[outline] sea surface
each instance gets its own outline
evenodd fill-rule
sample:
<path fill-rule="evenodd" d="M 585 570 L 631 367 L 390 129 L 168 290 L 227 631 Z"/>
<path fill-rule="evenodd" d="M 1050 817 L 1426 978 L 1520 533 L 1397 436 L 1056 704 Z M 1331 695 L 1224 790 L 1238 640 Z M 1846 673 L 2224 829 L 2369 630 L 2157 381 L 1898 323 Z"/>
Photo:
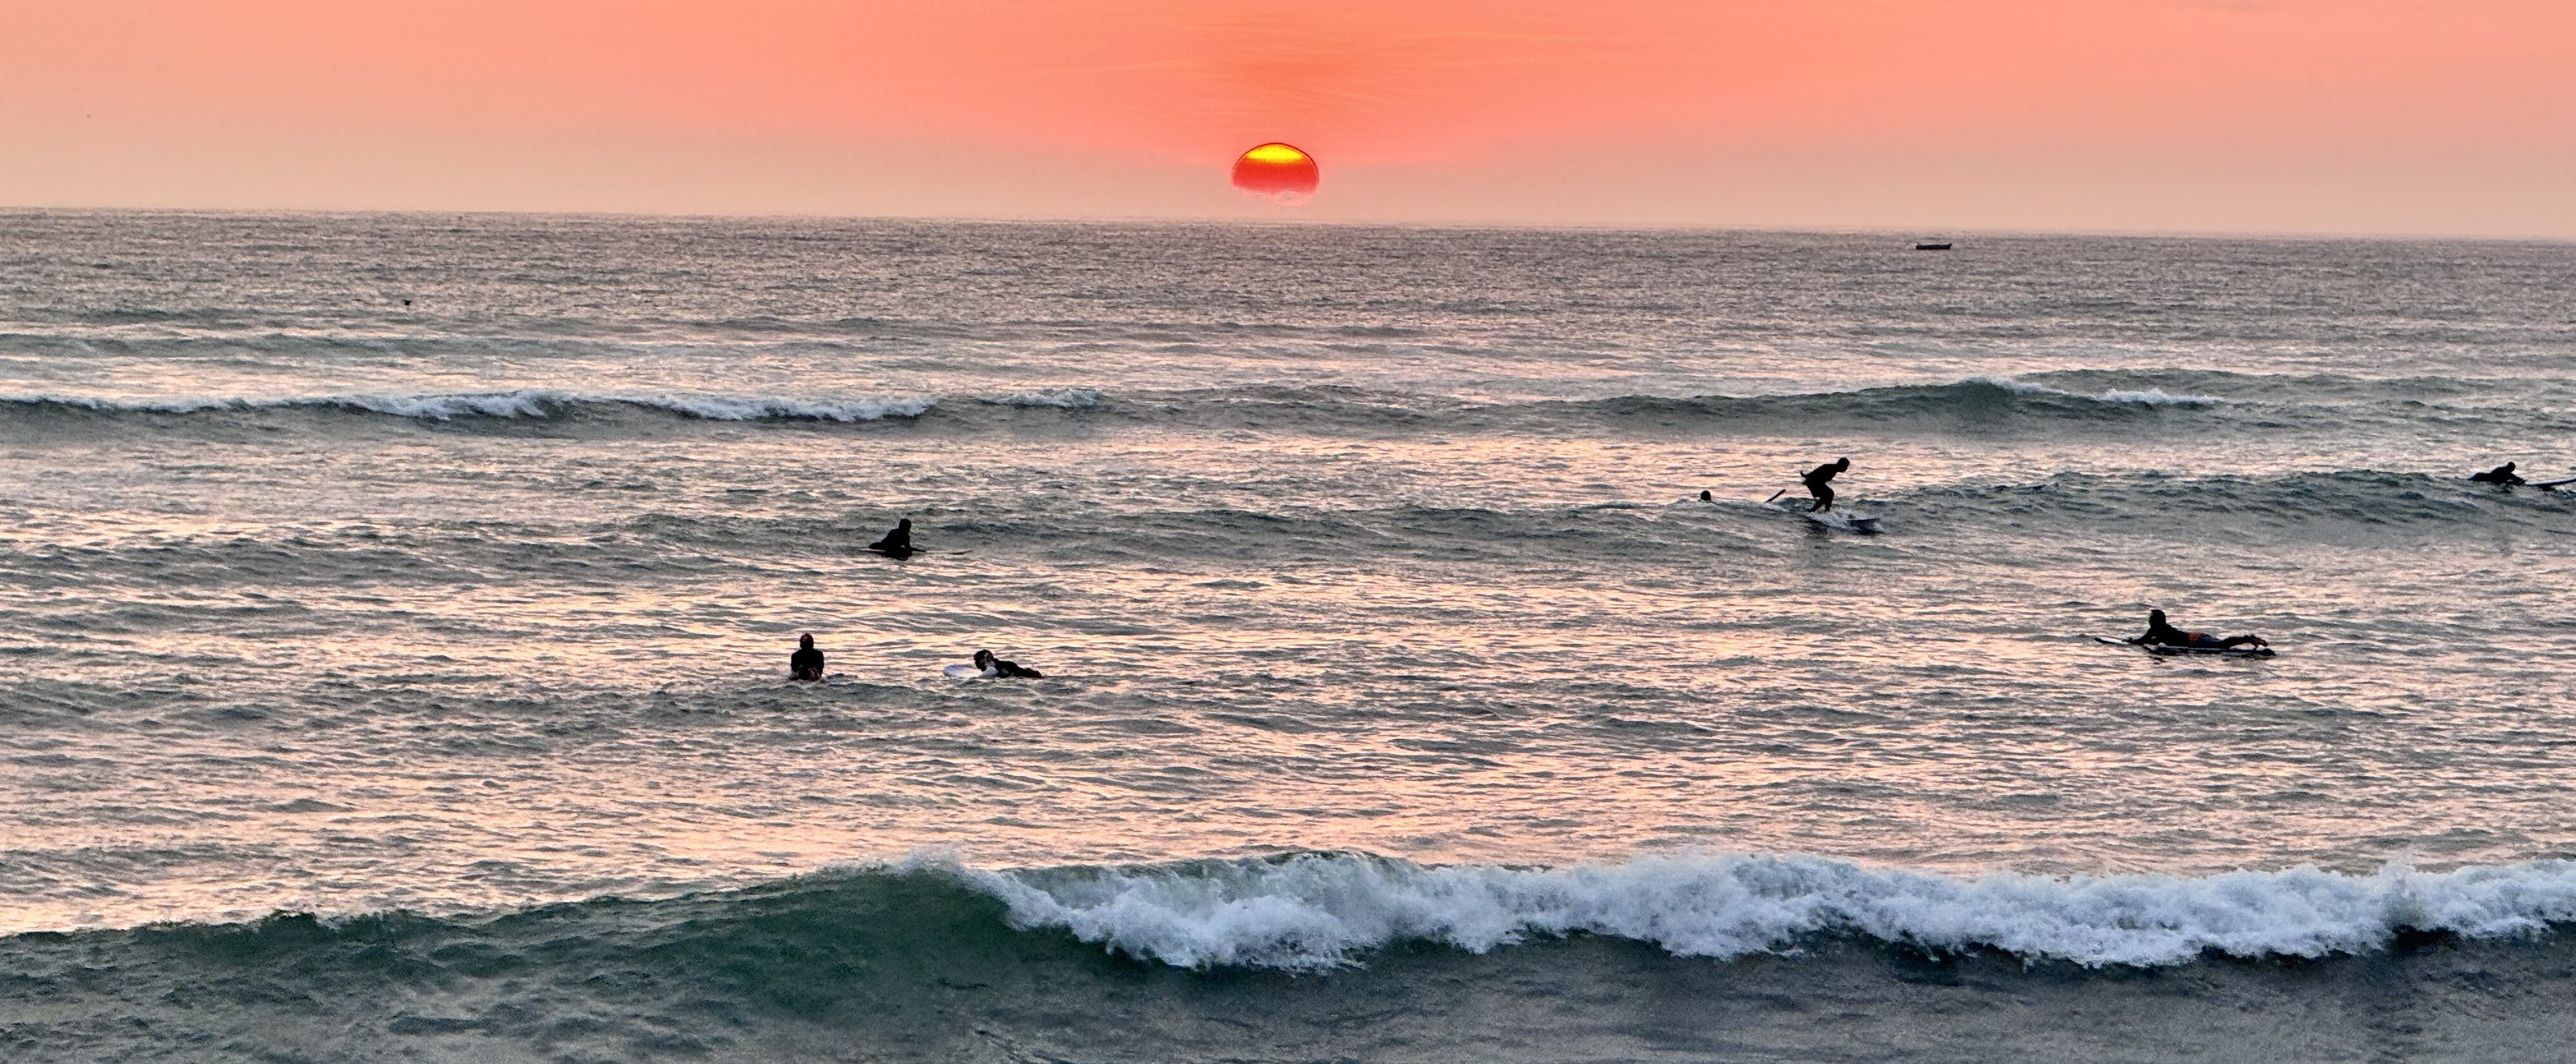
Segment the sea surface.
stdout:
<path fill-rule="evenodd" d="M 2466 481 L 2509 459 L 2535 480 L 2576 476 L 2576 245 L 1996 236 L 1917 253 L 1906 235 L 489 216 L 0 212 L 0 1057 L 12 1061 L 1364 1061 L 2557 1060 L 2576 1027 L 2576 494 Z M 2186 629 L 2267 637 L 2277 658 L 2172 661 L 2092 639 L 2137 633 L 2154 607 Z M 1761 503 L 1839 456 L 1844 505 L 1880 519 L 1879 535 L 1833 532 Z M 952 680 L 941 671 L 988 647 L 1045 680 Z M 831 661 L 825 683 L 789 683 L 786 656 L 809 631 Z M 896 561 L 862 549 L 907 516 L 924 554 Z"/>

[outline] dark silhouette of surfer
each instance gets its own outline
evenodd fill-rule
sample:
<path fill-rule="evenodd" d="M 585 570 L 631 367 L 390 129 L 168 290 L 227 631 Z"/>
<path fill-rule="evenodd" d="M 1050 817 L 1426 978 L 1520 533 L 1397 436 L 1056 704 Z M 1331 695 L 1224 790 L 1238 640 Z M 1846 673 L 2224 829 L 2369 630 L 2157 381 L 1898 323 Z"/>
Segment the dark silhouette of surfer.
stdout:
<path fill-rule="evenodd" d="M 2473 482 L 2507 486 L 2523 485 L 2528 482 L 2516 473 L 2516 462 L 2507 462 L 2502 466 L 2486 472 L 2475 474 L 2470 477 Z"/>
<path fill-rule="evenodd" d="M 900 519 L 898 526 L 878 541 L 868 545 L 867 549 L 898 559 L 907 558 L 916 552 L 911 541 L 911 522 L 908 518 Z"/>
<path fill-rule="evenodd" d="M 1846 457 L 1817 467 L 1803 476 L 1802 482 L 1816 500 L 1810 512 L 1822 512 L 1830 509 L 1836 495 L 1828 483 L 1839 473 L 1849 469 L 1851 461 Z"/>
<path fill-rule="evenodd" d="M 973 659 L 975 666 L 987 674 L 1000 678 L 1045 678 L 1039 671 L 1023 667 L 1014 662 L 999 658 L 988 650 L 978 650 Z"/>
<path fill-rule="evenodd" d="M 1713 496 L 1711 491 L 1707 490 L 1703 490 L 1699 497 L 1701 501 L 1706 502 L 1713 501 Z"/>
<path fill-rule="evenodd" d="M 815 648 L 813 636 L 809 633 L 801 636 L 798 649 L 791 656 L 791 676 L 795 681 L 816 682 L 823 680 L 825 666 L 825 658 L 822 652 Z"/>
<path fill-rule="evenodd" d="M 2185 632 L 2170 625 L 2164 612 L 2160 610 L 2150 610 L 2147 631 L 2140 636 L 2125 640 L 2131 644 L 2148 647 L 2161 646 L 2200 650 L 2222 650 L 2244 645 L 2268 647 L 2268 641 L 2251 634 L 2222 638 L 2203 632 Z"/>

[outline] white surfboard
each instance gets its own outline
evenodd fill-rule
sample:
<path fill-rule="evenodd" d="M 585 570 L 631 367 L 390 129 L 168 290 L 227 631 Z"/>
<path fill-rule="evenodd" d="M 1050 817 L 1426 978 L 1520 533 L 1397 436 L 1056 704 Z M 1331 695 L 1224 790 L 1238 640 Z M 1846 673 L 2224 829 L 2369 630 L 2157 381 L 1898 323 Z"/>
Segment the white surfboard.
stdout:
<path fill-rule="evenodd" d="M 1859 515 L 1839 508 L 1820 512 L 1813 512 L 1800 507 L 1782 505 L 1766 502 L 1762 506 L 1776 512 L 1793 514 L 1815 524 L 1835 530 L 1859 533 L 1878 533 L 1880 517 Z"/>
<path fill-rule="evenodd" d="M 1841 510 L 1830 510 L 1822 512 L 1811 512 L 1801 515 L 1811 522 L 1838 530 L 1865 533 L 1876 533 L 1879 518 L 1872 516 L 1864 516 Z"/>
<path fill-rule="evenodd" d="M 942 671 L 947 678 L 960 680 L 984 678 L 989 678 L 996 674 L 982 670 L 971 664 L 954 664 L 945 667 Z"/>
<path fill-rule="evenodd" d="M 2096 641 L 2107 645 L 2131 647 L 2162 656 L 2207 656 L 2252 658 L 2274 656 L 2274 651 L 2268 647 L 2243 646 L 2231 648 L 2192 648 L 2168 646 L 2144 646 L 2123 640 L 2097 636 L 2092 636 Z"/>

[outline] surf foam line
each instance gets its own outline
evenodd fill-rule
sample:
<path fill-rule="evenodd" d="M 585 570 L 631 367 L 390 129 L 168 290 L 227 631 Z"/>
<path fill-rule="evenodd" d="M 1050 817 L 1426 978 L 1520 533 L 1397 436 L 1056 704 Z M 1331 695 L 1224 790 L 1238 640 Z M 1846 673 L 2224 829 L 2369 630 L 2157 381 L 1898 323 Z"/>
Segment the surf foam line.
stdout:
<path fill-rule="evenodd" d="M 2171 394 L 2160 388 L 2126 389 L 2109 389 L 2089 398 L 2081 394 L 2008 377 L 1972 376 L 1951 387 L 1991 386 L 2014 394 L 2086 399 L 2111 404 L 2200 407 L 2219 405 L 2223 400 L 2211 396 Z"/>
<path fill-rule="evenodd" d="M 1802 937 L 1852 934 L 1943 951 L 1986 949 L 2089 966 L 2178 966 L 2212 952 L 2238 958 L 2317 957 L 2378 951 L 2402 931 L 2454 933 L 2471 939 L 2531 935 L 2576 918 L 2576 862 L 2548 861 L 2429 874 L 2394 865 L 2366 876 L 2307 867 L 2191 878 L 2163 875 L 2051 877 L 2001 872 L 1966 878 L 1806 856 L 1718 855 L 1652 857 L 1621 864 L 1552 869 L 1421 865 L 1364 855 L 1308 854 L 1288 858 L 1113 869 L 977 871 L 940 856 L 915 856 L 901 870 L 943 872 L 1003 901 L 1014 928 L 1059 929 L 1123 954 L 1181 967 L 1246 966 L 1318 971 L 1354 963 L 1355 953 L 1405 940 L 1433 941 L 1480 953 L 1531 939 L 1585 933 L 1651 942 L 1674 954 L 1729 959 L 1757 953 L 1793 953 Z"/>
<path fill-rule="evenodd" d="M 835 396 L 746 396 L 674 393 L 593 393 L 556 388 L 450 393 L 365 393 L 268 397 L 131 397 L 44 393 L 0 394 L 0 415 L 68 411 L 105 415 L 212 415 L 286 411 L 387 416 L 418 420 L 563 420 L 638 411 L 712 421 L 804 421 L 854 423 L 919 418 L 937 409 L 972 420 L 974 409 L 1047 409 L 1075 415 L 1116 409 L 1127 420 L 1233 427 L 1445 427 L 1452 429 L 1523 427 L 1526 418 L 1555 423 L 1566 416 L 1609 424 L 1672 417 L 1733 421 L 1920 418 L 2012 421 L 2031 418 L 2083 421 L 2224 405 L 2224 400 L 2155 389 L 2111 389 L 2095 397 L 2007 378 L 1974 377 L 1962 381 L 1807 394 L 1675 397 L 1647 395 L 1480 405 L 1434 395 L 1379 393 L 1347 388 L 1274 386 L 1134 393 L 1123 407 L 1095 387 L 1037 387 L 999 395 L 946 397 L 924 393 Z"/>
<path fill-rule="evenodd" d="M 795 420 L 853 422 L 919 417 L 938 402 L 935 396 L 896 395 L 837 398 L 801 398 L 655 394 L 593 395 L 557 389 L 523 389 L 499 392 L 430 394 L 363 394 L 269 398 L 197 398 L 129 399 L 41 394 L 0 395 L 0 404 L 25 409 L 56 408 L 106 414 L 156 414 L 245 413 L 271 410 L 345 412 L 439 421 L 469 418 L 546 420 L 628 409 L 717 421 Z"/>

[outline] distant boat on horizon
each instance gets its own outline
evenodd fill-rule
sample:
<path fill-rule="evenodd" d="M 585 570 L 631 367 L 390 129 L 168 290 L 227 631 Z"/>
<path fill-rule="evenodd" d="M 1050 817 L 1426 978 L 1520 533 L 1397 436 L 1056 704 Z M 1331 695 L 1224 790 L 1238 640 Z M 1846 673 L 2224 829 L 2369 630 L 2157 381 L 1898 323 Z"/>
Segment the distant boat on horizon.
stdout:
<path fill-rule="evenodd" d="M 1948 251 L 1953 249 L 1953 242 L 1946 241 L 1940 242 L 1924 242 L 1920 241 L 1914 244 L 1914 249 L 1918 251 Z"/>

